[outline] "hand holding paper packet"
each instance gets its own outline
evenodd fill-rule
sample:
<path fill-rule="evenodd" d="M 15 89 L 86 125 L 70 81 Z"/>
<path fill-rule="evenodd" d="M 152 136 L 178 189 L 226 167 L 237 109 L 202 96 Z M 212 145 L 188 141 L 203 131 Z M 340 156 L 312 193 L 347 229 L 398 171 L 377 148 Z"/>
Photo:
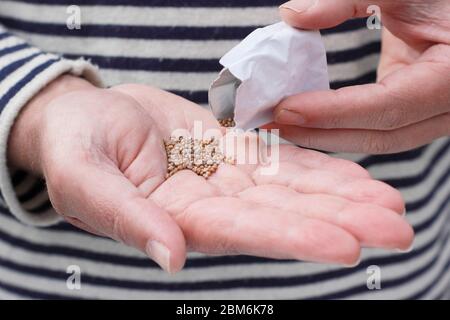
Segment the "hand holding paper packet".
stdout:
<path fill-rule="evenodd" d="M 316 31 L 306 31 L 293 28 L 282 22 L 280 22 L 269 26 L 255 30 L 240 43 L 226 54 L 219 62 L 225 67 L 211 86 L 209 92 L 209 104 L 214 115 L 217 119 L 234 118 L 237 128 L 246 130 L 255 128 L 273 121 L 272 110 L 280 101 L 289 96 L 308 91 L 329 89 L 326 54 L 320 33 Z"/>

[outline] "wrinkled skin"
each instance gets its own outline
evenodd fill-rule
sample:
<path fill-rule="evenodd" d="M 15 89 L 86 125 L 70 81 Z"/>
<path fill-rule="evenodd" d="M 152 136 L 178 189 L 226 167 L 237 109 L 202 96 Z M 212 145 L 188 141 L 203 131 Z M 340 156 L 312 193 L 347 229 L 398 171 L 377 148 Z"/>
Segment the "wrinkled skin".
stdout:
<path fill-rule="evenodd" d="M 44 103 L 33 102 L 27 108 L 16 124 L 11 141 L 10 161 L 44 175 L 53 206 L 69 222 L 87 231 L 116 239 L 146 252 L 168 271 L 175 272 L 181 269 L 185 260 L 186 249 L 213 254 L 244 254 L 281 259 L 299 259 L 311 261 L 352 265 L 358 261 L 361 246 L 407 250 L 413 241 L 413 231 L 403 217 L 404 204 L 399 192 L 384 183 L 371 179 L 367 171 L 352 162 L 333 158 L 321 153 L 285 145 L 280 148 L 279 172 L 275 175 L 262 175 L 260 165 L 221 165 L 216 173 L 206 180 L 184 169 L 165 181 L 166 157 L 162 141 L 171 135 L 174 129 L 191 127 L 194 120 L 202 121 L 204 129 L 220 127 L 209 111 L 175 95 L 143 85 L 123 85 L 110 89 L 98 89 L 85 84 L 80 88 L 60 95 Z M 14 150 L 33 147 L 21 145 L 21 133 L 36 136 L 33 161 L 27 161 L 27 153 Z M 146 247 L 149 240 L 156 240 L 170 252 L 167 258 L 155 257 Z"/>

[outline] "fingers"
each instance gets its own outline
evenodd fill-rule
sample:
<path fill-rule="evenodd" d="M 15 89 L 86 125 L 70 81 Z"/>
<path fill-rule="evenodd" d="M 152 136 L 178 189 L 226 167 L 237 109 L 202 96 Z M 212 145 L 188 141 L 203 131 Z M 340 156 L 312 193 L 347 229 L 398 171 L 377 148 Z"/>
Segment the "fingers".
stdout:
<path fill-rule="evenodd" d="M 360 179 L 318 169 L 310 169 L 297 164 L 286 162 L 280 162 L 278 174 L 274 175 L 263 175 L 260 169 L 256 170 L 253 175 L 253 179 L 257 185 L 265 185 L 270 184 L 281 185 L 289 187 L 300 193 L 309 194 L 322 194 L 340 197 L 356 202 L 373 204 L 393 210 L 399 214 L 403 214 L 404 210 L 404 202 L 400 193 L 395 189 L 386 184 L 379 181 L 368 179 Z"/>
<path fill-rule="evenodd" d="M 444 70 L 450 71 L 449 66 L 444 63 L 422 61 L 422 62 L 402 68 L 385 77 L 381 83 L 347 87 L 336 90 L 312 92 L 308 92 L 287 98 L 278 105 L 274 112 L 275 122 L 288 125 L 295 125 L 303 127 L 320 128 L 391 130 L 403 127 L 446 113 L 450 111 L 450 94 L 449 85 L 450 77 Z"/>
<path fill-rule="evenodd" d="M 321 0 L 295 0 L 284 3 L 280 7 L 280 14 L 284 21 L 294 27 L 305 29 L 316 29 L 331 28 L 352 18 L 368 16 L 371 12 L 367 13 L 368 1 L 350 0 L 331 1 Z"/>
<path fill-rule="evenodd" d="M 409 150 L 431 142 L 440 137 L 450 135 L 450 112 L 409 126 L 390 131 L 351 129 L 325 129 L 305 128 L 289 125 L 272 125 L 280 130 L 280 135 L 285 139 L 304 147 L 330 151 L 333 152 L 350 152 L 376 154 L 396 153 Z"/>
<path fill-rule="evenodd" d="M 294 259 L 350 265 L 354 265 L 358 261 L 360 250 L 359 242 L 350 234 L 342 229 L 330 224 L 314 219 L 304 218 L 295 213 L 266 207 L 254 203 L 231 197 L 213 198 L 197 201 L 188 206 L 178 220 L 181 225 L 189 242 L 189 247 L 198 251 L 213 254 L 245 254 L 280 259 Z"/>
<path fill-rule="evenodd" d="M 69 218 L 75 218 L 80 220 L 82 224 L 86 225 L 100 233 L 145 252 L 165 270 L 172 273 L 180 270 L 184 266 L 186 252 L 184 236 L 177 224 L 168 214 L 151 200 L 144 198 L 136 187 L 117 170 L 112 167 L 101 167 L 89 164 L 83 165 L 71 166 L 70 171 L 53 170 L 49 175 L 49 191 L 52 202 L 56 210 Z"/>
<path fill-rule="evenodd" d="M 382 29 L 381 53 L 378 66 L 377 73 L 377 79 L 380 80 L 384 78 L 389 74 L 411 64 L 416 60 L 420 58 L 421 50 L 415 50 L 409 45 L 405 42 L 391 33 L 386 27 Z"/>
<path fill-rule="evenodd" d="M 357 178 L 371 178 L 369 172 L 355 162 L 331 157 L 321 152 L 306 149 L 290 145 L 280 145 L 279 161 L 284 161 L 299 164 L 312 169 L 318 169 L 326 171 L 330 171 L 336 173 Z"/>
<path fill-rule="evenodd" d="M 278 185 L 263 185 L 245 190 L 238 195 L 241 199 L 258 203 L 259 205 L 276 208 L 287 211 L 295 212 L 303 216 L 320 220 L 337 226 L 347 231 L 353 235 L 360 241 L 363 246 L 390 249 L 394 249 L 407 250 L 411 245 L 413 240 L 414 234 L 413 230 L 403 217 L 391 210 L 375 205 L 350 201 L 344 198 L 323 194 L 300 194 L 287 187 Z"/>

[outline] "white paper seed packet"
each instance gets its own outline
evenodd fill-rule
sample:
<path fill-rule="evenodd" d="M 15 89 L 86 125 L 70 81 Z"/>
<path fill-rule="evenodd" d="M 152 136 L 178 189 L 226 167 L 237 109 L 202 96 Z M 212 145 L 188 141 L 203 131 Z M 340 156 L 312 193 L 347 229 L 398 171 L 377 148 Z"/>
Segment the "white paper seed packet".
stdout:
<path fill-rule="evenodd" d="M 325 49 L 319 32 L 299 30 L 280 22 L 254 31 L 235 47 L 222 57 L 220 64 L 225 67 L 211 86 L 209 92 L 209 106 L 217 119 L 234 118 L 237 127 L 246 130 L 255 128 L 273 121 L 272 110 L 283 99 L 292 95 L 308 91 L 329 89 L 329 84 Z"/>

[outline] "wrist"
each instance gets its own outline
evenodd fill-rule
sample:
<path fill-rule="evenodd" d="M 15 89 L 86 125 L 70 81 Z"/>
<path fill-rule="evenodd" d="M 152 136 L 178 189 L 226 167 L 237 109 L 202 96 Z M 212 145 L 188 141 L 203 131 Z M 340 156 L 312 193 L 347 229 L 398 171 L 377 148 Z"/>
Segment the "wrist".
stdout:
<path fill-rule="evenodd" d="M 63 75 L 50 83 L 28 102 L 22 109 L 15 121 L 9 136 L 7 155 L 9 164 L 17 168 L 29 171 L 38 174 L 42 174 L 40 159 L 41 134 L 42 122 L 46 107 L 51 101 L 60 96 L 73 91 L 92 89 L 97 88 L 89 82 L 81 78 L 69 75 Z"/>

